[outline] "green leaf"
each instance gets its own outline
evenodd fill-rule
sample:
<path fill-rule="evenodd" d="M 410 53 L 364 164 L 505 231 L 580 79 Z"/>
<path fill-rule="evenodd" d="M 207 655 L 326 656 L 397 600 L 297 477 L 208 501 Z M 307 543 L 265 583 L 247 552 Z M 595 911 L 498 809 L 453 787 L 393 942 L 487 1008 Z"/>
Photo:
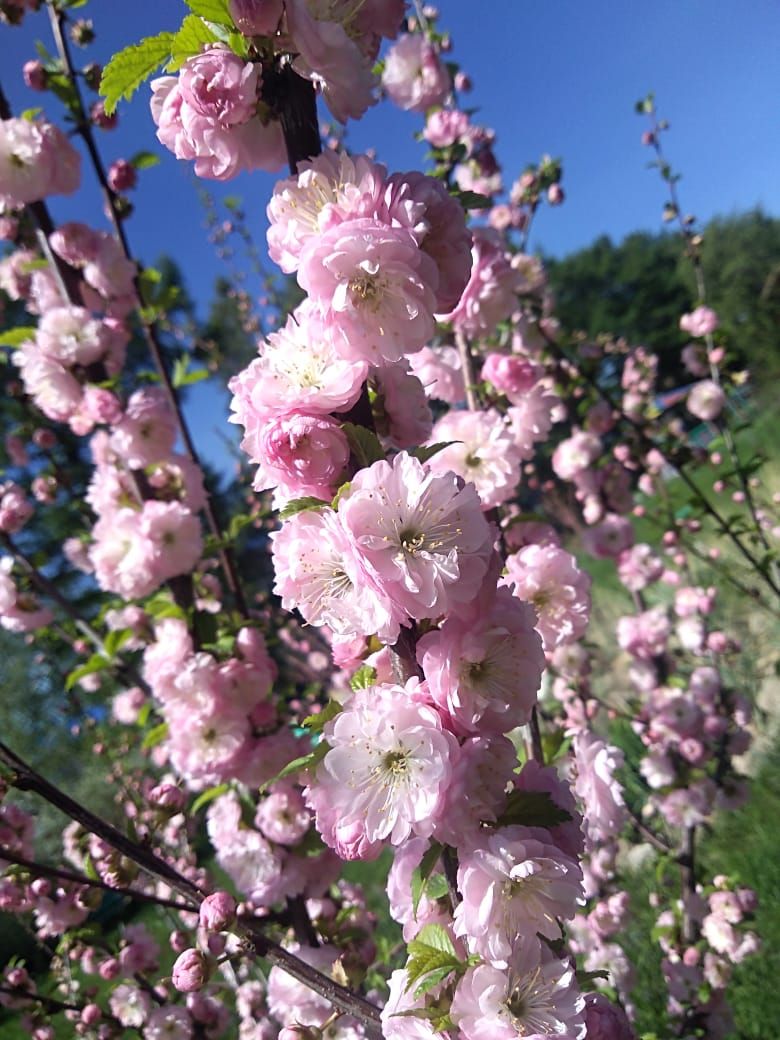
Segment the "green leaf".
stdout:
<path fill-rule="evenodd" d="M 177 388 L 194 384 L 208 378 L 210 374 L 207 368 L 203 368 L 189 369 L 190 359 L 189 355 L 183 355 L 174 362 L 173 370 L 171 378 L 174 387 Z"/>
<path fill-rule="evenodd" d="M 32 326 L 20 326 L 15 328 L 6 330 L 0 333 L 0 346 L 17 347 L 26 342 L 35 338 L 36 332 L 36 327 Z"/>
<path fill-rule="evenodd" d="M 216 786 L 212 787 L 201 793 L 192 805 L 189 811 L 189 815 L 194 815 L 202 808 L 223 794 L 227 793 L 230 789 L 230 784 L 223 783 Z"/>
<path fill-rule="evenodd" d="M 143 39 L 139 43 L 126 48 L 114 55 L 103 71 L 100 86 L 100 92 L 105 101 L 105 109 L 108 114 L 113 113 L 120 99 L 129 100 L 141 84 L 170 59 L 175 35 L 169 32 L 165 32 Z"/>
<path fill-rule="evenodd" d="M 137 170 L 144 170 L 155 166 L 160 163 L 160 157 L 155 153 L 148 151 L 139 151 L 129 160 L 130 164 Z"/>
<path fill-rule="evenodd" d="M 228 7 L 228 0 L 185 0 L 186 4 L 194 14 L 221 25 L 231 25 L 233 24 Z"/>
<path fill-rule="evenodd" d="M 285 520 L 294 515 L 300 512 L 315 509 L 327 508 L 329 504 L 319 499 L 311 496 L 307 496 L 291 500 L 280 512 L 279 516 L 281 520 Z"/>
<path fill-rule="evenodd" d="M 82 678 L 106 669 L 110 666 L 109 660 L 101 654 L 97 653 L 91 656 L 84 664 L 71 671 L 67 677 L 65 683 L 66 690 L 71 690 Z"/>
<path fill-rule="evenodd" d="M 143 740 L 141 746 L 142 750 L 148 750 L 160 744 L 168 735 L 169 727 L 168 722 L 162 722 L 148 731 Z"/>
<path fill-rule="evenodd" d="M 461 442 L 441 442 L 432 445 L 419 447 L 411 451 L 410 454 L 424 464 L 432 457 L 440 451 L 450 446 L 455 443 Z"/>
<path fill-rule="evenodd" d="M 493 204 L 492 200 L 488 197 L 471 191 L 457 191 L 452 193 L 461 204 L 465 210 L 485 209 L 490 208 Z"/>
<path fill-rule="evenodd" d="M 342 709 L 342 705 L 336 701 L 331 699 L 321 712 L 306 717 L 303 721 L 303 726 L 313 733 L 320 733 L 326 724 L 338 715 Z"/>
<path fill-rule="evenodd" d="M 114 657 L 122 646 L 132 635 L 132 629 L 126 629 L 109 631 L 103 641 L 103 648 L 105 653 L 110 657 Z"/>
<path fill-rule="evenodd" d="M 570 814 L 556 805 L 548 793 L 536 791 L 519 791 L 515 790 L 508 798 L 507 805 L 496 826 L 521 825 L 531 827 L 550 828 L 573 819 Z"/>
<path fill-rule="evenodd" d="M 407 946 L 410 955 L 420 952 L 424 952 L 424 948 L 429 948 L 446 953 L 457 960 L 457 953 L 447 930 L 440 924 L 433 923 L 424 926 Z"/>
<path fill-rule="evenodd" d="M 219 42 L 219 38 L 197 15 L 187 15 L 184 20 L 178 32 L 174 35 L 171 45 L 171 57 L 167 67 L 167 71 L 176 71 L 188 58 L 201 53 L 205 44 Z"/>
<path fill-rule="evenodd" d="M 363 665 L 354 673 L 350 680 L 350 686 L 353 691 L 368 688 L 376 684 L 377 674 L 376 669 L 369 665 Z"/>
<path fill-rule="evenodd" d="M 366 428 L 350 423 L 343 423 L 341 427 L 348 439 L 351 451 L 361 468 L 365 468 L 380 460 L 384 460 L 385 454 L 380 442 L 375 434 Z"/>
<path fill-rule="evenodd" d="M 273 777 L 260 786 L 259 792 L 263 793 L 275 783 L 280 780 L 290 775 L 310 768 L 317 765 L 325 756 L 331 747 L 323 739 L 311 753 L 293 760 L 289 763 L 278 773 Z"/>
<path fill-rule="evenodd" d="M 409 956 L 406 967 L 408 979 L 407 990 L 420 980 L 424 980 L 423 984 L 416 989 L 416 996 L 421 994 L 439 983 L 452 972 L 462 970 L 465 966 L 458 957 L 448 933 L 440 924 L 430 924 L 423 927 L 414 939 L 407 946 Z"/>
<path fill-rule="evenodd" d="M 441 855 L 443 848 L 441 844 L 434 841 L 425 852 L 419 865 L 414 870 L 412 874 L 411 883 L 413 906 L 413 912 L 415 919 L 421 898 L 427 892 L 433 871 Z M 445 880 L 445 892 L 446 890 L 446 878 Z"/>
<path fill-rule="evenodd" d="M 152 705 L 150 701 L 146 701 L 141 707 L 137 717 L 136 724 L 141 728 L 145 728 L 150 716 L 152 709 Z"/>

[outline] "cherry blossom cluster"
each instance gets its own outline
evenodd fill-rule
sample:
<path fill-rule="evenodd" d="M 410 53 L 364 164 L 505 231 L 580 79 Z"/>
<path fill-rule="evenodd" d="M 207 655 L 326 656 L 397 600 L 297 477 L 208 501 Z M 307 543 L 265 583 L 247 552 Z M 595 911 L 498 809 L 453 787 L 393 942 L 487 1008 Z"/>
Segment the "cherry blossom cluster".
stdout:
<path fill-rule="evenodd" d="M 343 122 L 360 117 L 376 101 L 377 78 L 373 70 L 382 38 L 393 38 L 398 34 L 405 6 L 404 0 L 373 0 L 358 4 L 322 5 L 303 0 L 259 2 L 255 0 L 231 0 L 230 11 L 238 29 L 248 39 L 244 58 L 225 44 L 217 42 L 185 60 L 177 76 L 164 76 L 153 81 L 152 115 L 158 128 L 157 138 L 180 159 L 193 161 L 197 176 L 220 180 L 232 179 L 238 172 L 256 170 L 279 171 L 286 162 L 286 147 L 274 88 L 280 77 L 279 67 L 289 62 L 296 75 L 311 81 L 322 95 L 334 117 Z"/>

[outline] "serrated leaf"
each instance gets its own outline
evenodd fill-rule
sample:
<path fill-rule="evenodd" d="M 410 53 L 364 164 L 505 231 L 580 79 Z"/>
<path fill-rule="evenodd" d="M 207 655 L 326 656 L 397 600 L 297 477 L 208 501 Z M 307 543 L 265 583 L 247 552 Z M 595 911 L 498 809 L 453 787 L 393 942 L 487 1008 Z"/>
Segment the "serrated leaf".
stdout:
<path fill-rule="evenodd" d="M 231 25 L 233 24 L 229 11 L 228 4 L 228 0 L 185 0 L 186 4 L 194 14 L 206 19 L 222 25 Z"/>
<path fill-rule="evenodd" d="M 65 681 L 65 687 L 69 692 L 82 678 L 106 669 L 111 665 L 108 659 L 101 654 L 95 653 L 85 663 L 70 672 Z"/>
<path fill-rule="evenodd" d="M 308 716 L 303 720 L 303 726 L 311 732 L 316 733 L 321 732 L 325 725 L 339 714 L 342 710 L 341 704 L 334 700 L 330 700 L 323 710 L 319 713 Z"/>
<path fill-rule="evenodd" d="M 226 783 L 222 783 L 203 792 L 196 799 L 190 808 L 189 814 L 194 815 L 202 808 L 223 794 L 227 793 L 230 789 L 230 785 Z"/>
<path fill-rule="evenodd" d="M 175 71 L 189 58 L 201 53 L 204 45 L 219 42 L 219 38 L 204 22 L 201 18 L 195 15 L 187 15 L 184 20 L 178 32 L 174 35 L 171 45 L 171 55 L 167 67 L 167 71 Z"/>
<path fill-rule="evenodd" d="M 424 464 L 431 458 L 440 451 L 458 442 L 442 442 L 431 445 L 419 447 L 411 451 L 410 454 Z"/>
<path fill-rule="evenodd" d="M 328 503 L 311 496 L 307 496 L 291 500 L 279 513 L 280 520 L 285 520 L 294 515 L 300 512 L 312 509 L 319 509 L 328 507 Z"/>
<path fill-rule="evenodd" d="M 414 992 L 415 997 L 420 997 L 441 983 L 446 978 L 455 971 L 460 971 L 461 964 L 453 964 L 449 963 L 426 973 L 421 983 L 417 987 Z"/>
<path fill-rule="evenodd" d="M 365 468 L 380 460 L 384 460 L 385 454 L 380 442 L 375 434 L 366 428 L 350 423 L 342 423 L 341 428 L 347 437 L 352 453 L 361 468 Z"/>
<path fill-rule="evenodd" d="M 408 950 L 410 955 L 420 952 L 424 952 L 425 947 L 449 954 L 457 960 L 456 950 L 447 930 L 440 924 L 433 923 L 424 926 L 408 944 Z"/>
<path fill-rule="evenodd" d="M 346 494 L 348 494 L 351 488 L 351 482 L 344 482 L 339 488 L 331 503 L 331 508 L 337 511 L 341 500 Z"/>
<path fill-rule="evenodd" d="M 35 326 L 20 326 L 15 328 L 6 330 L 0 333 L 0 346 L 17 347 L 26 342 L 35 338 L 37 330 Z"/>
<path fill-rule="evenodd" d="M 427 892 L 432 873 L 443 851 L 443 846 L 434 840 L 424 854 L 419 864 L 412 872 L 411 885 L 413 908 L 413 914 L 416 919 L 418 909 L 421 898 Z"/>
<path fill-rule="evenodd" d="M 120 99 L 129 100 L 141 84 L 170 59 L 175 35 L 169 32 L 164 32 L 155 36 L 142 39 L 139 43 L 128 47 L 114 55 L 104 69 L 101 79 L 100 92 L 104 99 L 106 112 L 110 114 L 114 112 Z"/>
<path fill-rule="evenodd" d="M 350 686 L 353 691 L 361 689 L 365 689 L 375 685 L 377 678 L 377 673 L 376 669 L 369 665 L 363 665 L 353 674 L 350 680 Z"/>
<path fill-rule="evenodd" d="M 156 746 L 166 739 L 169 731 L 169 726 L 167 722 L 163 722 L 152 728 L 145 736 L 141 744 L 141 750 L 148 750 Z"/>
<path fill-rule="evenodd" d="M 573 818 L 570 814 L 556 805 L 548 793 L 536 791 L 520 791 L 516 790 L 510 794 L 504 811 L 497 822 L 497 826 L 521 825 L 531 827 L 550 828 L 569 821 Z"/>

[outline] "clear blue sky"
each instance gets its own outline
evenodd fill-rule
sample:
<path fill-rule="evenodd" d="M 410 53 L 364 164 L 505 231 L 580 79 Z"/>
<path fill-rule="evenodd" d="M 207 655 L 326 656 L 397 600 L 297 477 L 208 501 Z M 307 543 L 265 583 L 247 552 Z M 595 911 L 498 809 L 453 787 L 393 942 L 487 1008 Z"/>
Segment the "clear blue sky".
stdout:
<path fill-rule="evenodd" d="M 664 144 L 674 167 L 684 173 L 680 188 L 684 207 L 703 220 L 760 205 L 770 214 L 780 215 L 780 72 L 780 4 L 767 0 L 656 0 L 651 4 L 613 0 L 480 0 L 441 0 L 441 26 L 451 30 L 455 56 L 474 78 L 470 103 L 480 111 L 475 118 L 497 130 L 499 155 L 509 183 L 525 165 L 547 152 L 564 160 L 565 206 L 541 214 L 531 244 L 557 256 L 579 248 L 605 232 L 617 240 L 634 229 L 659 230 L 664 191 L 658 176 L 644 168 L 650 153 L 639 144 L 644 123 L 633 111 L 634 101 L 653 89 L 660 111 L 672 124 Z M 120 128 L 99 138 L 108 160 L 146 149 L 159 151 L 163 163 L 143 174 L 134 198 L 138 211 L 128 225 L 131 244 L 142 260 L 152 262 L 162 253 L 171 253 L 182 265 L 190 291 L 202 307 L 207 306 L 214 277 L 221 269 L 203 230 L 203 218 L 189 164 L 178 162 L 156 142 L 148 109 L 148 89 L 143 87 L 132 103 L 120 106 Z M 175 27 L 186 7 L 178 0 L 94 0 L 85 11 L 94 18 L 99 39 L 81 56 L 103 61 L 115 50 L 146 35 Z M 380 158 L 395 170 L 419 167 L 423 150 L 411 137 L 421 126 L 421 116 L 402 113 L 385 101 L 349 130 L 353 150 L 376 146 Z M 16 111 L 41 103 L 24 89 L 20 64 L 33 54 L 34 39 L 49 41 L 47 18 L 42 13 L 28 18 L 21 29 L 0 28 L 0 66 L 4 88 Z M 265 206 L 274 178 L 256 173 L 214 190 L 242 196 L 262 244 Z M 94 220 L 86 190 L 53 206 L 57 218 Z M 203 395 L 196 394 L 192 406 L 195 423 L 204 423 Z M 222 451 L 211 437 L 206 456 L 222 460 Z M 56 112 L 57 103 L 46 96 L 46 111 Z M 207 407 L 215 403 L 207 390 Z"/>

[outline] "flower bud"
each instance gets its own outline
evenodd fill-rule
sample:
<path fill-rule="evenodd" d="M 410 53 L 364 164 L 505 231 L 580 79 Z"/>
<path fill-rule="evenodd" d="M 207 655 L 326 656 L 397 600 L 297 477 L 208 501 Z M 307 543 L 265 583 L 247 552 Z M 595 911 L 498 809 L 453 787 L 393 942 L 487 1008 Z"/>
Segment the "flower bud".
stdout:
<path fill-rule="evenodd" d="M 282 0 L 229 0 L 229 9 L 231 17 L 242 34 L 246 36 L 269 35 L 274 34 L 278 26 L 282 15 L 283 5 Z"/>
<path fill-rule="evenodd" d="M 206 958 L 200 951 L 194 948 L 190 948 L 182 953 L 174 963 L 172 971 L 172 984 L 178 991 L 187 993 L 196 991 L 202 988 L 208 979 L 209 973 Z"/>
<path fill-rule="evenodd" d="M 211 932 L 217 932 L 229 929 L 235 919 L 236 909 L 236 902 L 230 894 L 224 891 L 218 891 L 205 898 L 201 904 L 199 912 L 199 922 L 204 929 Z"/>
<path fill-rule="evenodd" d="M 23 65 L 23 76 L 25 84 L 29 89 L 36 91 L 44 91 L 47 86 L 47 74 L 42 62 L 35 60 L 30 60 Z"/>
<path fill-rule="evenodd" d="M 131 163 L 126 160 L 121 159 L 114 162 L 109 169 L 107 177 L 109 185 L 114 192 L 122 192 L 127 191 L 135 187 L 137 183 L 137 173 L 135 168 Z"/>

